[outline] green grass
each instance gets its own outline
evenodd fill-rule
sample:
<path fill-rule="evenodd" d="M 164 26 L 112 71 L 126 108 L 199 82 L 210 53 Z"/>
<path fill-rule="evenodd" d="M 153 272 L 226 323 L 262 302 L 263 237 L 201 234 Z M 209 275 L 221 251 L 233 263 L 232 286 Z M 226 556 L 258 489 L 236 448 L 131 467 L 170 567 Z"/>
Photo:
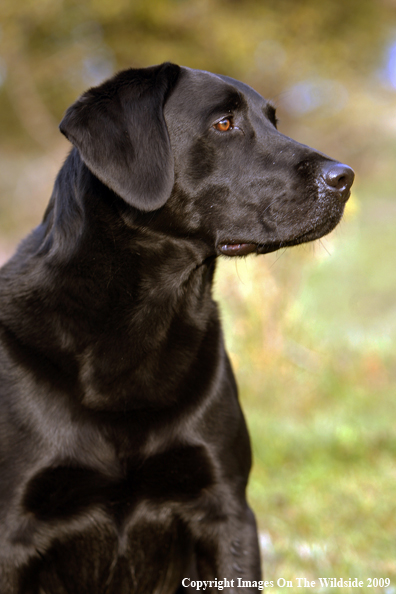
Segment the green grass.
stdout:
<path fill-rule="evenodd" d="M 391 195 L 377 197 L 368 190 L 352 202 L 345 220 L 330 238 L 318 243 L 263 257 L 223 261 L 217 275 L 216 297 L 220 301 L 227 343 L 239 384 L 242 402 L 251 432 L 254 457 L 254 466 L 249 487 L 249 499 L 258 519 L 263 550 L 266 579 L 276 582 L 267 592 L 290 591 L 276 586 L 278 577 L 294 581 L 298 576 L 317 581 L 318 577 L 390 578 L 392 584 L 387 588 L 352 588 L 341 588 L 343 592 L 396 592 L 396 389 L 396 353 L 394 347 L 396 336 L 396 269 L 394 257 L 396 250 L 396 214 Z M 320 589 L 318 585 L 308 591 L 332 592 L 337 589 Z"/>

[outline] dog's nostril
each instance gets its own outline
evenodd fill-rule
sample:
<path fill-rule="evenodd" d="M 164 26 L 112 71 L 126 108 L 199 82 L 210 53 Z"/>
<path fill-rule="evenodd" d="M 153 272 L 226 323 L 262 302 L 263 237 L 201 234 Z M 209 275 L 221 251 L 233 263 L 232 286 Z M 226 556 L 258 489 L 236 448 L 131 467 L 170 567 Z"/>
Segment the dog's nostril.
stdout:
<path fill-rule="evenodd" d="M 347 183 L 347 179 L 345 175 L 342 175 L 335 180 L 336 183 L 335 184 L 336 189 L 341 189 L 345 187 Z"/>
<path fill-rule="evenodd" d="M 339 192 L 342 198 L 347 198 L 355 176 L 354 171 L 346 165 L 339 163 L 332 163 L 331 165 L 323 167 L 322 176 L 327 185 Z"/>

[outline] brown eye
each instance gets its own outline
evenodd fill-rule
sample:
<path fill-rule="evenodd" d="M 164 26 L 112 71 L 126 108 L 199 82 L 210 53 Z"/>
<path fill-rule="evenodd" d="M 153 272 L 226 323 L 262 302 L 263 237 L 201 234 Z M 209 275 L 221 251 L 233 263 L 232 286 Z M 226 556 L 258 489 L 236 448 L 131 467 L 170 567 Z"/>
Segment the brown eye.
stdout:
<path fill-rule="evenodd" d="M 232 122 L 231 118 L 227 117 L 228 118 L 224 118 L 213 125 L 215 129 L 221 132 L 226 132 L 232 129 Z"/>

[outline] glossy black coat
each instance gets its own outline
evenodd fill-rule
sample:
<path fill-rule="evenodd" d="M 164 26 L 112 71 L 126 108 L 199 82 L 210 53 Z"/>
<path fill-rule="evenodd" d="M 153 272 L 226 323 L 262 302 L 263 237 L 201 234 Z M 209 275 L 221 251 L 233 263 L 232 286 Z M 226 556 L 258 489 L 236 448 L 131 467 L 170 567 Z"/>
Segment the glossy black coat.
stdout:
<path fill-rule="evenodd" d="M 223 338 L 217 308 L 211 294 L 216 258 L 221 254 L 232 256 L 267 252 L 320 237 L 331 230 L 340 220 L 353 178 L 352 170 L 278 133 L 273 107 L 252 89 L 229 78 L 167 64 L 151 68 L 125 71 L 83 95 L 67 112 L 60 128 L 75 146 L 60 171 L 43 221 L 27 238 L 0 274 L 0 594 L 175 594 L 183 578 L 260 580 L 260 564 L 255 521 L 244 497 L 251 461 L 249 440 Z M 229 129 L 221 132 L 217 122 L 229 117 Z M 240 594 L 258 590 L 238 587 Z"/>

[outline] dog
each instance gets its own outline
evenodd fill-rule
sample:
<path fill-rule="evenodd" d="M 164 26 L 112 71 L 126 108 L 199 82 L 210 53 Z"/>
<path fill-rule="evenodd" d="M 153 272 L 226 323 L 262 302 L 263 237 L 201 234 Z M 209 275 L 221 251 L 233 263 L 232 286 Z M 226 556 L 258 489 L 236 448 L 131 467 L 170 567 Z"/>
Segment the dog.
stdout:
<path fill-rule="evenodd" d="M 244 496 L 252 460 L 249 439 L 231 366 L 225 350 L 217 306 L 211 295 L 216 258 L 263 254 L 320 238 L 340 222 L 354 177 L 352 169 L 278 132 L 274 107 L 250 87 L 229 77 L 167 63 L 153 67 L 126 70 L 87 92 L 68 109 L 59 127 L 73 146 L 57 178 L 42 222 L 22 243 L 0 272 L 0 594 L 176 594 L 204 583 L 206 591 L 257 592 L 261 589 L 260 559 L 255 518 Z"/>

